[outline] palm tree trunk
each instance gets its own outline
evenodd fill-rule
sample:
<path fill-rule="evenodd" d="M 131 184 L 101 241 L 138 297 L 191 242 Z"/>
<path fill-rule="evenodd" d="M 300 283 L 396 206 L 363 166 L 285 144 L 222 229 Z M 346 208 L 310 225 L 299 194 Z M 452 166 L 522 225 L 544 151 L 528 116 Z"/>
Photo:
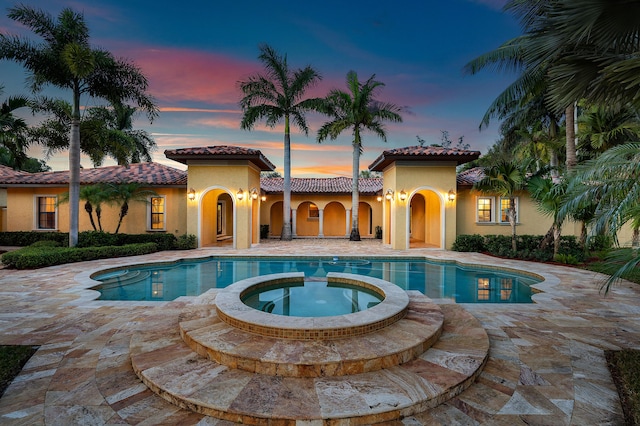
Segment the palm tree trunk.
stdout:
<path fill-rule="evenodd" d="M 516 217 L 515 200 L 512 196 L 510 199 L 509 214 L 509 220 L 512 230 L 512 249 L 514 253 L 517 251 L 516 227 L 517 226 Z"/>
<path fill-rule="evenodd" d="M 97 229 L 93 216 L 93 208 L 90 202 L 88 201 L 86 202 L 85 203 L 85 211 L 88 213 L 91 225 L 92 225 L 94 231 L 97 231 Z"/>
<path fill-rule="evenodd" d="M 69 211 L 69 246 L 74 247 L 78 244 L 79 211 L 80 173 L 80 93 L 79 84 L 76 78 L 74 82 L 73 97 L 73 107 L 69 151 Z"/>
<path fill-rule="evenodd" d="M 572 171 L 577 164 L 576 147 L 575 136 L 576 138 L 575 125 L 575 106 L 576 105 L 572 104 L 566 108 L 565 112 L 566 134 L 566 167 L 568 172 Z"/>
<path fill-rule="evenodd" d="M 124 202 L 121 207 L 118 224 L 114 234 L 118 234 L 121 224 L 122 223 L 124 218 L 128 213 L 128 211 L 129 207 L 127 202 Z"/>
<path fill-rule="evenodd" d="M 359 169 L 360 147 L 361 147 L 360 143 L 355 141 L 353 145 L 352 184 L 352 227 L 350 235 L 350 241 L 360 241 L 361 239 L 359 231 L 359 220 L 358 216 L 359 198 Z M 356 127 L 355 133 L 356 131 L 355 139 L 359 141 L 359 132 Z"/>
<path fill-rule="evenodd" d="M 289 117 L 285 116 L 285 123 L 284 148 L 284 181 L 283 204 L 283 225 L 281 233 L 281 240 L 286 241 L 292 241 L 291 216 L 291 179 L 290 172 L 291 174 L 290 145 L 290 134 Z"/>
<path fill-rule="evenodd" d="M 561 238 L 561 226 L 555 223 L 554 228 L 554 248 L 553 252 L 554 258 L 559 253 Z"/>

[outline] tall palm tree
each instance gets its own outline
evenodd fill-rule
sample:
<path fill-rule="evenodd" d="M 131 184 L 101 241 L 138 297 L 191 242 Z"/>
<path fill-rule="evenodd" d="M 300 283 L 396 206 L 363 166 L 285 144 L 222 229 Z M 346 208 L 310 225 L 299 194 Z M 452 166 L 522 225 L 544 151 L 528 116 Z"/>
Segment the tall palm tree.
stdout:
<path fill-rule="evenodd" d="M 501 162 L 484 168 L 484 177 L 474 185 L 474 189 L 478 190 L 485 193 L 495 194 L 503 198 L 508 198 L 509 202 L 509 206 L 507 210 L 507 217 L 511 226 L 512 234 L 512 250 L 517 252 L 516 228 L 517 224 L 516 197 L 518 192 L 526 188 L 526 177 L 525 172 L 526 168 L 520 165 L 509 162 Z"/>
<path fill-rule="evenodd" d="M 0 106 L 0 144 L 7 149 L 11 156 L 12 167 L 20 170 L 28 158 L 26 151 L 28 144 L 27 136 L 28 127 L 24 119 L 15 116 L 14 112 L 18 110 L 29 106 L 29 99 L 23 96 L 13 96 L 5 100 Z M 0 86 L 0 94 L 3 94 L 3 86 Z"/>
<path fill-rule="evenodd" d="M 640 140 L 640 116 L 637 110 L 630 105 L 626 105 L 621 108 L 601 105 L 588 106 L 580 116 L 578 124 L 580 136 L 579 139 L 579 147 L 583 156 L 589 158 L 593 158 L 612 147 L 628 142 Z"/>
<path fill-rule="evenodd" d="M 364 83 L 359 82 L 356 71 L 349 71 L 346 78 L 348 91 L 333 89 L 327 96 L 323 111 L 333 119 L 322 125 L 318 132 L 317 139 L 319 143 L 329 138 L 335 140 L 344 130 L 351 129 L 353 134 L 352 189 L 352 226 L 350 234 L 350 241 L 360 241 L 358 213 L 359 199 L 359 162 L 361 153 L 363 149 L 361 133 L 365 131 L 370 131 L 386 142 L 387 137 L 384 122 L 402 122 L 401 112 L 402 108 L 391 103 L 385 103 L 378 101 L 375 97 L 384 84 L 375 80 L 374 74 Z"/>
<path fill-rule="evenodd" d="M 551 233 L 553 238 L 553 253 L 555 257 L 558 254 L 560 246 L 560 240 L 563 222 L 564 217 L 559 213 L 561 208 L 566 190 L 566 181 L 553 182 L 552 179 L 539 176 L 534 176 L 527 182 L 527 188 L 532 197 L 537 204 L 539 211 L 543 214 L 552 217 L 553 221 L 551 229 Z M 543 241 L 541 249 L 545 247 L 549 244 Z"/>
<path fill-rule="evenodd" d="M 69 167 L 70 175 L 69 184 L 70 204 L 69 243 L 71 247 L 77 245 L 78 237 L 80 151 L 80 101 L 82 95 L 114 101 L 131 101 L 147 112 L 151 121 L 157 114 L 157 107 L 146 92 L 148 85 L 146 78 L 136 66 L 121 59 L 116 59 L 109 51 L 92 48 L 89 42 L 89 31 L 82 14 L 77 13 L 66 7 L 55 20 L 49 13 L 25 5 L 9 8 L 9 18 L 21 23 L 43 39 L 42 43 L 35 43 L 30 40 L 4 34 L 0 34 L 0 59 L 8 59 L 22 64 L 29 72 L 33 91 L 39 91 L 45 84 L 70 90 L 72 94 L 71 128 L 69 147 Z"/>
<path fill-rule="evenodd" d="M 320 111 L 323 99 L 317 98 L 304 98 L 307 91 L 321 80 L 320 74 L 310 66 L 290 70 L 286 55 L 281 56 L 271 46 L 261 44 L 259 58 L 265 68 L 263 72 L 251 76 L 246 80 L 237 82 L 243 95 L 240 104 L 243 111 L 243 115 L 240 126 L 244 130 L 251 130 L 258 121 L 265 120 L 267 126 L 272 128 L 284 120 L 284 182 L 283 205 L 283 225 L 281 233 L 281 240 L 292 240 L 291 219 L 291 150 L 290 127 L 292 123 L 307 135 L 309 131 L 305 115 L 308 111 Z"/>

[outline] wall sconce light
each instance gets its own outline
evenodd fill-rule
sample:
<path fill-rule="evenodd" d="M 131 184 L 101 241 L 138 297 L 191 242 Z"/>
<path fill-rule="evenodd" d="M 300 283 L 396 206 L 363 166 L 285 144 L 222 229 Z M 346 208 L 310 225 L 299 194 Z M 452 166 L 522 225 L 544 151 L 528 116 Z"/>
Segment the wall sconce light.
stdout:
<path fill-rule="evenodd" d="M 251 194 L 251 198 L 254 200 L 258 199 L 259 194 L 256 188 L 252 188 L 250 192 Z"/>
<path fill-rule="evenodd" d="M 394 195 L 394 194 L 393 190 L 389 188 L 386 192 L 385 197 L 387 200 L 391 201 L 393 199 Z"/>
<path fill-rule="evenodd" d="M 264 202 L 268 199 L 267 198 L 265 194 L 262 194 L 261 197 L 261 201 Z"/>
<path fill-rule="evenodd" d="M 448 192 L 448 194 L 447 198 L 449 202 L 453 202 L 455 200 L 456 194 L 454 190 L 452 189 L 451 188 Z"/>
<path fill-rule="evenodd" d="M 399 194 L 399 197 L 401 201 L 405 201 L 407 198 L 407 193 L 403 190 L 401 190 Z"/>
<path fill-rule="evenodd" d="M 188 199 L 192 201 L 195 200 L 196 194 L 194 189 L 192 188 L 190 188 L 187 193 Z"/>
<path fill-rule="evenodd" d="M 382 195 L 377 195 L 376 199 L 377 199 L 378 202 L 381 202 L 383 198 Z"/>
<path fill-rule="evenodd" d="M 243 201 L 244 195 L 244 191 L 240 188 L 237 193 L 237 199 L 241 201 L 242 199 Z"/>

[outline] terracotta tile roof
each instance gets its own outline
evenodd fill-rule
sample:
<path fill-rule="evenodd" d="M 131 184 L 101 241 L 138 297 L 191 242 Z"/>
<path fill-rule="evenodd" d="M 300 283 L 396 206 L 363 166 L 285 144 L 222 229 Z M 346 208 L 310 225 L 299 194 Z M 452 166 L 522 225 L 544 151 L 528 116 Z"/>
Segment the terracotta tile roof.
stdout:
<path fill-rule="evenodd" d="M 7 166 L 1 165 L 0 166 L 0 180 L 7 178 L 13 178 L 11 177 L 30 175 L 30 173 L 21 171 L 17 171 Z"/>
<path fill-rule="evenodd" d="M 304 194 L 323 193 L 350 194 L 352 189 L 352 178 L 342 177 L 334 178 L 291 178 L 291 189 L 292 193 Z M 359 192 L 363 195 L 374 195 L 382 190 L 382 178 L 359 178 Z M 284 182 L 284 178 L 260 178 L 261 186 L 262 190 L 269 194 L 283 193 Z"/>
<path fill-rule="evenodd" d="M 205 160 L 247 160 L 252 162 L 263 171 L 271 171 L 275 170 L 275 166 L 262 154 L 260 150 L 235 146 L 220 145 L 216 146 L 183 148 L 168 150 L 164 151 L 166 157 L 173 160 L 186 164 L 190 161 Z"/>
<path fill-rule="evenodd" d="M 476 168 L 469 169 L 462 172 L 458 173 L 456 178 L 458 186 L 471 186 L 477 182 L 483 179 L 485 175 L 482 167 L 474 167 Z"/>
<path fill-rule="evenodd" d="M 408 147 L 386 150 L 369 166 L 369 170 L 376 171 L 383 171 L 387 166 L 395 161 L 455 161 L 458 165 L 463 164 L 476 159 L 481 155 L 480 151 L 463 150 L 456 148 L 448 148 L 432 146 L 412 146 Z"/>
<path fill-rule="evenodd" d="M 133 182 L 151 186 L 186 186 L 187 180 L 187 172 L 157 163 L 138 163 L 127 166 L 113 166 L 85 169 L 80 170 L 80 184 L 85 185 L 101 183 Z M 17 174 L 10 176 L 5 176 L 0 172 L 0 185 L 19 186 L 64 185 L 69 185 L 69 171 L 56 171 L 52 172 Z"/>

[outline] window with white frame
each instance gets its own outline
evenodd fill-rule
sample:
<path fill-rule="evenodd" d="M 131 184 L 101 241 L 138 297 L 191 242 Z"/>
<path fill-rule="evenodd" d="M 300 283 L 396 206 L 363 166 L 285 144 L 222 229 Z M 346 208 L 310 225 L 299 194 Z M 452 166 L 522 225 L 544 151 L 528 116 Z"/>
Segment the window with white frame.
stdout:
<path fill-rule="evenodd" d="M 35 220 L 36 224 L 36 229 L 41 230 L 53 230 L 57 229 L 57 196 L 36 196 L 35 203 L 36 216 Z"/>
<path fill-rule="evenodd" d="M 508 211 L 510 206 L 510 198 L 500 198 L 500 223 L 509 223 Z M 517 223 L 518 221 L 518 199 L 516 196 L 514 199 L 515 213 L 515 217 Z"/>
<path fill-rule="evenodd" d="M 151 230 L 159 230 L 157 231 L 165 230 L 166 226 L 166 200 L 164 196 L 157 196 L 155 197 L 150 197 L 148 211 L 148 229 Z"/>
<path fill-rule="evenodd" d="M 494 197 L 477 197 L 477 209 L 476 207 L 477 214 L 477 223 L 489 223 L 493 222 L 493 211 Z"/>

